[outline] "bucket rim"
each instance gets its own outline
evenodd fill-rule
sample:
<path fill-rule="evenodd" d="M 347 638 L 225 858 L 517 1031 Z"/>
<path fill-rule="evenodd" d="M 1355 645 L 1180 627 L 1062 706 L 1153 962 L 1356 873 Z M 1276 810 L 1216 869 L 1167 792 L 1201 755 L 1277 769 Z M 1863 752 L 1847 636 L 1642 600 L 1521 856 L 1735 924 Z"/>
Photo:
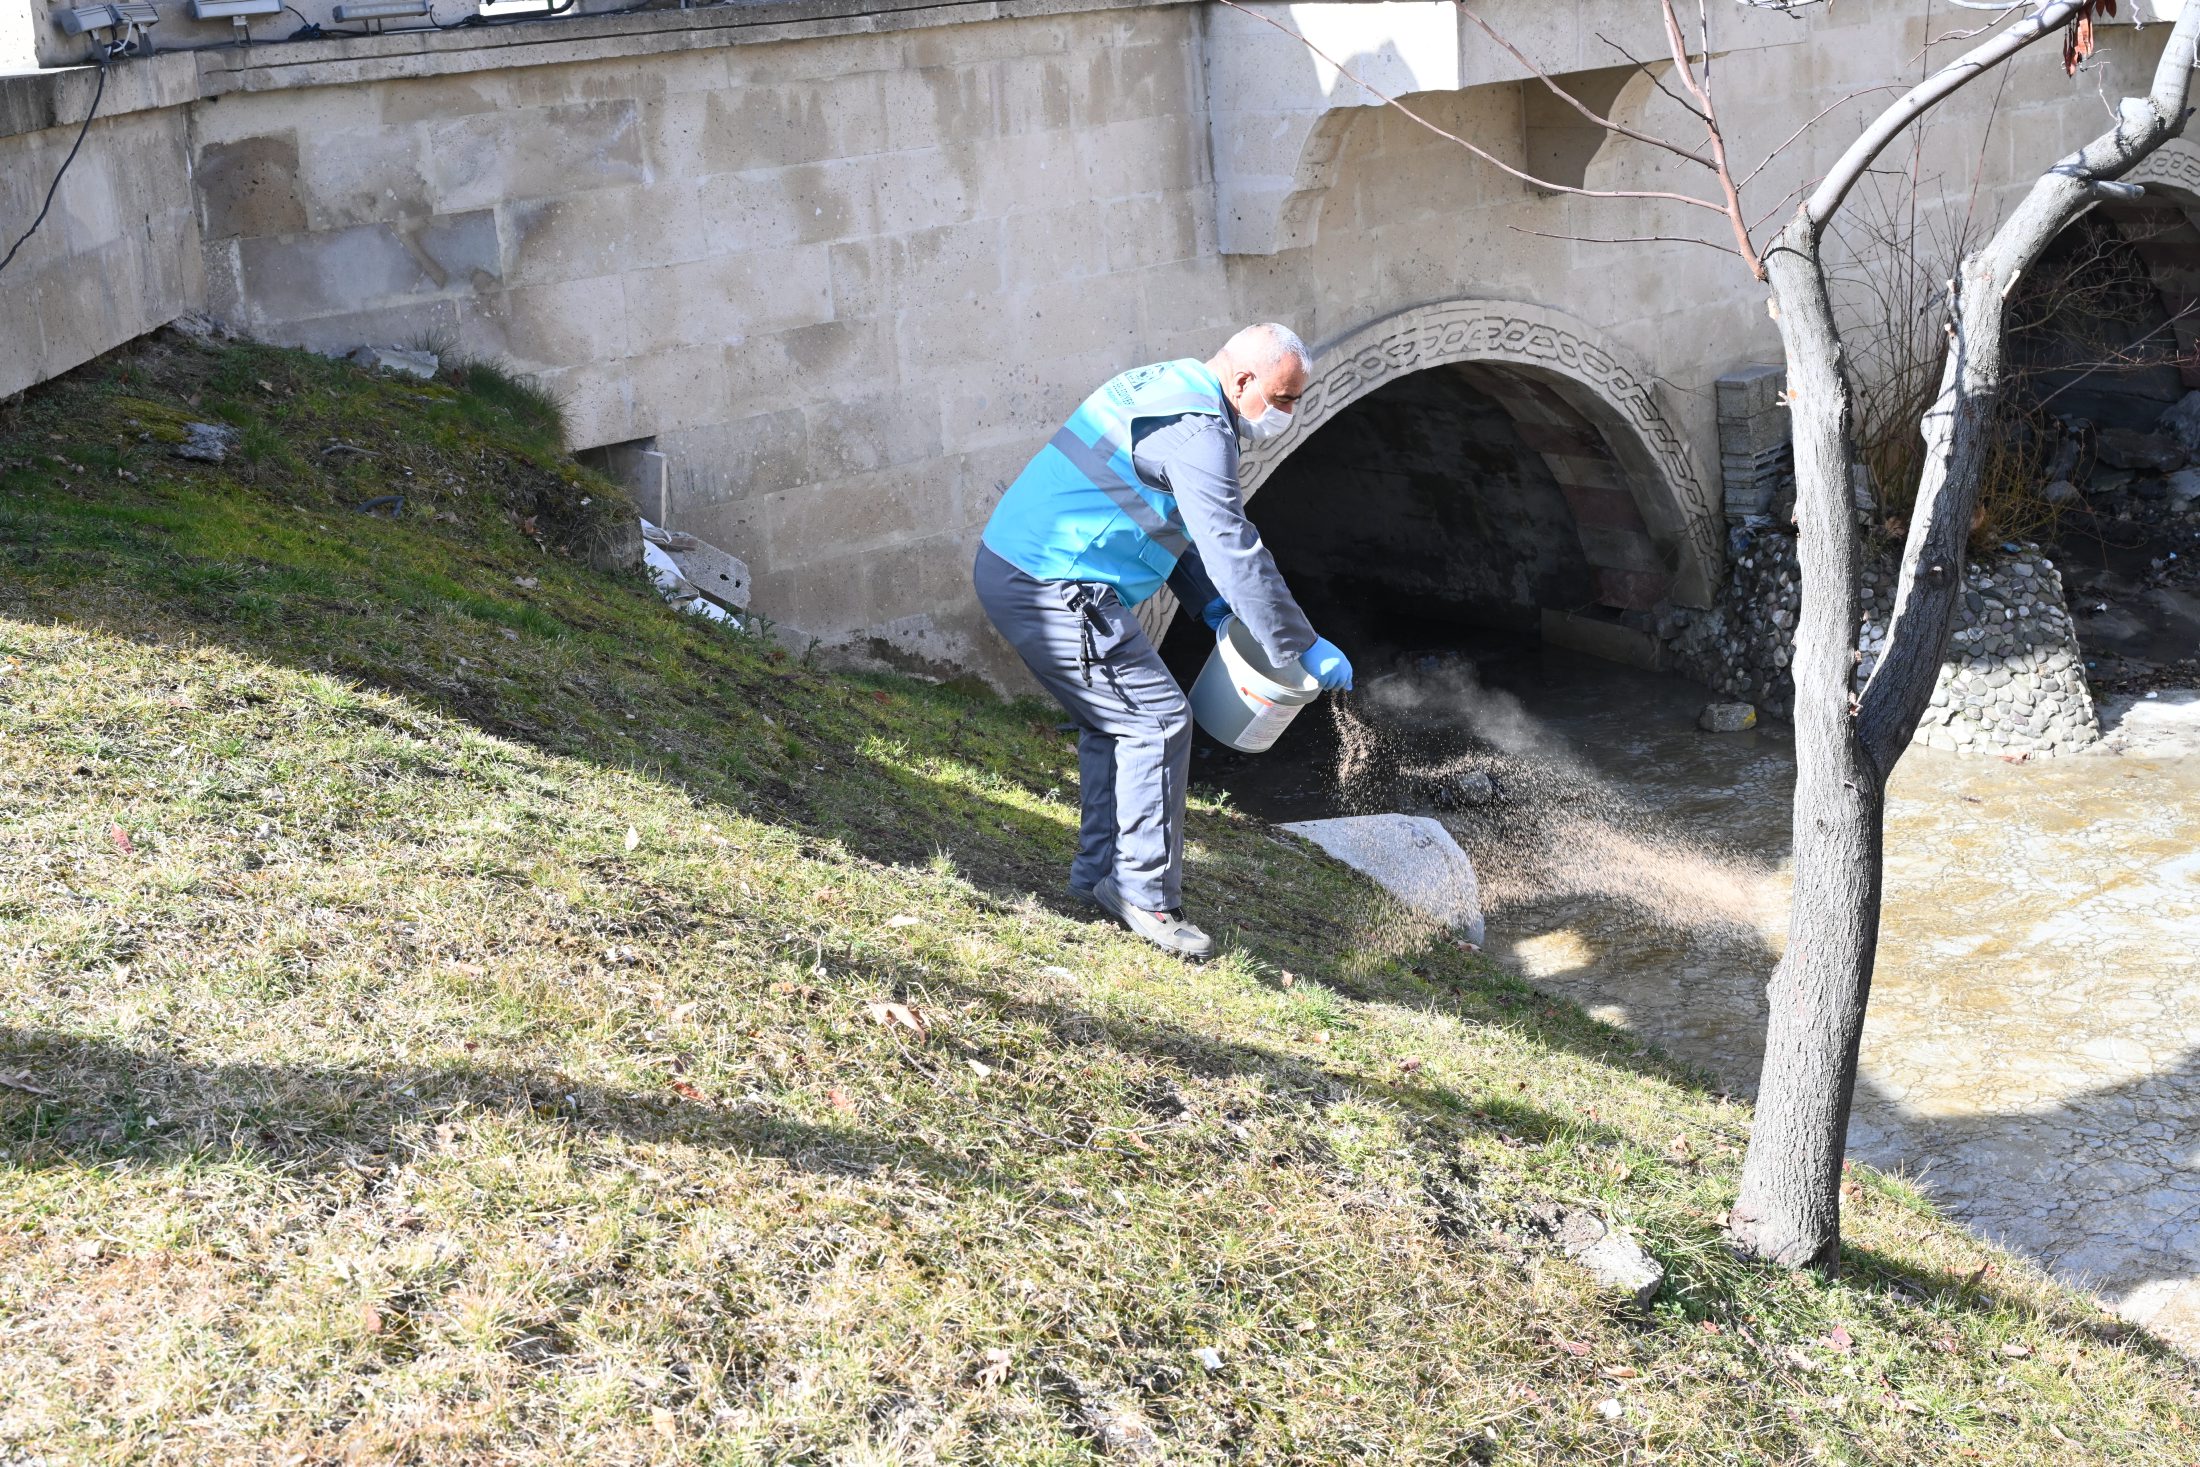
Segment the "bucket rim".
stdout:
<path fill-rule="evenodd" d="M 1235 613 L 1226 618 L 1217 632 L 1218 647 L 1236 675 L 1276 690 L 1269 696 L 1275 701 L 1294 703 L 1309 701 L 1320 693 L 1320 682 L 1306 671 L 1299 659 L 1293 658 L 1287 666 L 1279 668 L 1268 662 L 1264 651 Z"/>

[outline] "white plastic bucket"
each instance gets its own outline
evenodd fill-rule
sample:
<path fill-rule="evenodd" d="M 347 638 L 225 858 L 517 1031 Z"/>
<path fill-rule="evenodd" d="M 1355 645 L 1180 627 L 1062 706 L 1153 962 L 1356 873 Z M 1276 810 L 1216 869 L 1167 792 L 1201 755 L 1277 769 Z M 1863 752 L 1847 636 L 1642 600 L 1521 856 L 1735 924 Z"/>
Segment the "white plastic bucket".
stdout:
<path fill-rule="evenodd" d="M 1231 748 L 1248 754 L 1268 750 L 1302 707 L 1318 696 L 1321 686 L 1295 658 L 1280 668 L 1270 663 L 1253 635 L 1233 616 L 1223 622 L 1215 648 L 1191 688 L 1190 703 L 1197 723 L 1211 736 Z"/>

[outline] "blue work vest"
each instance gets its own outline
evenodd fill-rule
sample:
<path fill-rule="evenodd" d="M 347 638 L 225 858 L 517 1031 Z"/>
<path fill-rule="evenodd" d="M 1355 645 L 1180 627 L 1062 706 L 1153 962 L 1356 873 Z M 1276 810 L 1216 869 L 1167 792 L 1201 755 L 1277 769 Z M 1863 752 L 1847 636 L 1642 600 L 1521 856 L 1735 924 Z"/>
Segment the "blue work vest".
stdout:
<path fill-rule="evenodd" d="M 1137 423 L 1195 413 L 1230 417 L 1217 377 L 1199 360 L 1184 359 L 1131 369 L 1111 379 L 1086 399 L 1008 488 L 983 533 L 985 546 L 1038 580 L 1097 582 L 1115 587 L 1124 605 L 1133 607 L 1161 589 L 1190 542 L 1174 495 L 1139 478 L 1132 457 Z"/>

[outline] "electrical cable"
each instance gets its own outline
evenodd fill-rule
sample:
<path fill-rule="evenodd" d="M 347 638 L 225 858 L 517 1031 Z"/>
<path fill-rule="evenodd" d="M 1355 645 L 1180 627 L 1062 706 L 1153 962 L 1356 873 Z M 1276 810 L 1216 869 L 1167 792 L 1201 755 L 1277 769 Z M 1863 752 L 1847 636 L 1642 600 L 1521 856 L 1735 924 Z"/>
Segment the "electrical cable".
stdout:
<path fill-rule="evenodd" d="M 78 153 L 99 108 L 112 58 L 103 52 L 98 61 L 99 74 L 94 97 L 73 145 L 56 174 L 38 214 L 31 224 L 9 249 L 5 257 L 0 257 L 0 271 L 4 271 L 20 249 L 38 229 L 46 218 L 63 179 Z"/>

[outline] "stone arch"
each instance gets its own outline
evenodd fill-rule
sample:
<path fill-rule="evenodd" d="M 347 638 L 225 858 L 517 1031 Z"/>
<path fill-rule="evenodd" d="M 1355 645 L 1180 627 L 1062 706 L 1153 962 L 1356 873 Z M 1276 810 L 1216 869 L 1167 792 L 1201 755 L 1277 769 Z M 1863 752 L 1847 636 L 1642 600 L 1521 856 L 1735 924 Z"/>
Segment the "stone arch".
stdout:
<path fill-rule="evenodd" d="M 2200 207 L 2200 146 L 2180 138 L 2173 138 L 2166 141 L 2125 176 L 2124 181 L 2141 185 L 2149 191 L 2167 194 L 2187 208 Z"/>
<path fill-rule="evenodd" d="M 1696 471 L 1683 438 L 1657 401 L 1652 381 L 1576 319 L 1557 311 L 1519 302 L 1465 299 L 1414 307 L 1365 325 L 1317 351 L 1312 383 L 1284 436 L 1246 454 L 1240 476 L 1249 497 L 1290 453 L 1344 408 L 1402 375 L 1457 363 L 1490 369 L 1479 376 L 1538 448 L 1582 519 L 1593 563 L 1633 579 L 1618 606 L 1663 599 L 1696 606 L 1708 605 L 1719 581 L 1722 511 Z M 1646 575 L 1661 582 L 1653 596 Z"/>

